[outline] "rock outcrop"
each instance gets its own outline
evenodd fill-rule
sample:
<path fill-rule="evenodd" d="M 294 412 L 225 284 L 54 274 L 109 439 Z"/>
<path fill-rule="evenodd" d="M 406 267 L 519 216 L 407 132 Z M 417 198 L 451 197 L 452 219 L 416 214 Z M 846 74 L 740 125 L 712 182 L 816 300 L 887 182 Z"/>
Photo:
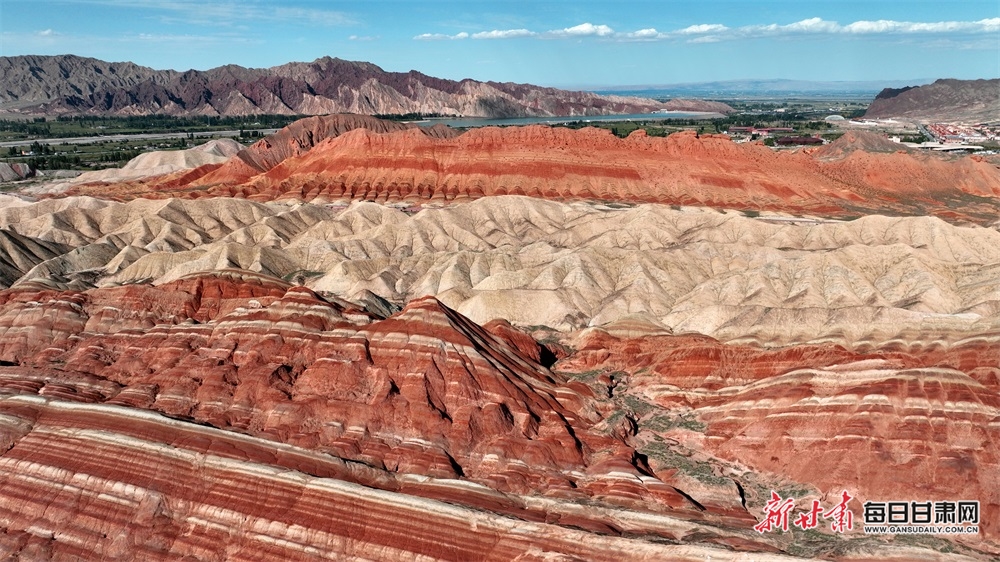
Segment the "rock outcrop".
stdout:
<path fill-rule="evenodd" d="M 25 179 L 33 176 L 34 174 L 27 164 L 19 163 L 14 163 L 0 162 L 0 182 L 7 182 Z"/>
<path fill-rule="evenodd" d="M 0 549 L 26 558 L 118 557 L 231 559 L 394 556 L 463 561 L 488 552 L 499 559 L 620 559 L 623 552 L 641 559 L 783 560 L 794 536 L 753 532 L 770 489 L 824 501 L 843 488 L 862 499 L 977 497 L 983 504 L 983 532 L 944 543 L 975 560 L 997 554 L 997 494 L 993 487 L 998 394 L 996 334 L 955 347 L 891 345 L 859 352 L 823 344 L 768 351 L 689 336 L 618 338 L 596 329 L 561 336 L 571 352 L 547 369 L 533 357 L 539 345 L 506 323 L 479 326 L 431 297 L 415 300 L 389 318 L 275 279 L 239 271 L 221 271 L 154 286 L 141 284 L 84 291 L 55 290 L 34 282 L 0 293 Z M 793 549 L 799 555 L 865 560 L 948 557 L 923 545 L 905 546 L 857 532 L 841 536 L 822 531 Z M 935 438 L 912 430 L 915 415 L 933 426 Z"/>
<path fill-rule="evenodd" d="M 196 168 L 212 169 L 229 161 L 245 147 L 233 139 L 215 139 L 189 149 L 155 151 L 143 153 L 132 159 L 121 168 L 112 168 L 82 173 L 72 179 L 43 182 L 27 187 L 22 191 L 35 195 L 61 194 L 77 185 L 99 183 L 103 184 L 133 181 L 153 177 L 181 175 Z"/>
<path fill-rule="evenodd" d="M 665 108 L 660 102 L 643 98 L 598 95 L 590 92 L 574 92 L 523 84 L 444 80 L 413 71 L 407 73 L 387 72 L 373 64 L 326 57 L 307 63 L 292 63 L 265 69 L 251 69 L 230 65 L 203 71 L 155 70 L 130 63 L 112 63 L 69 55 L 0 57 L 0 74 L 4 75 L 5 89 L 0 94 L 0 109 L 26 114 L 175 115 L 218 115 L 233 116 L 259 114 L 318 115 L 333 113 L 380 114 L 409 114 L 414 113 L 493 117 L 592 115 L 624 113 L 647 113 Z M 722 103 L 711 111 L 732 111 Z"/>
<path fill-rule="evenodd" d="M 743 464 L 763 473 L 781 474 L 814 487 L 810 494 L 825 501 L 846 487 L 861 501 L 881 501 L 888 497 L 922 497 L 943 502 L 960 496 L 979 498 L 986 512 L 1000 514 L 1000 497 L 992 481 L 1000 466 L 995 443 L 1000 435 L 994 421 L 1000 411 L 1000 332 L 986 333 L 948 349 L 923 341 L 898 342 L 860 352 L 829 345 L 799 346 L 770 350 L 738 345 L 722 345 L 711 338 L 663 336 L 619 339 L 595 328 L 576 337 L 576 352 L 553 368 L 585 373 L 595 368 L 629 375 L 614 393 L 625 395 L 621 403 L 637 405 L 636 434 L 632 442 L 648 457 L 655 474 L 685 473 L 709 487 L 728 484 L 717 477 L 739 472 L 726 462 Z M 770 490 L 762 490 L 753 481 L 740 481 L 746 498 L 765 502 Z M 998 527 L 988 524 L 983 536 L 996 543 Z M 676 457 L 684 452 L 692 456 L 688 463 Z"/>
<path fill-rule="evenodd" d="M 521 325 L 545 325 L 564 330 L 603 325 L 616 333 L 701 333 L 727 341 L 772 345 L 828 341 L 854 347 L 927 336 L 945 345 L 998 327 L 1000 235 L 995 228 L 952 225 L 932 217 L 866 217 L 849 222 L 763 214 L 756 218 L 737 213 L 650 204 L 612 207 L 582 203 L 566 204 L 525 197 L 486 197 L 463 204 L 414 212 L 361 201 L 347 208 L 311 204 L 291 205 L 222 198 L 115 203 L 82 197 L 54 199 L 0 209 L 0 230 L 22 241 L 9 245 L 15 262 L 4 284 L 44 283 L 52 287 L 83 289 L 149 281 L 167 283 L 191 274 L 223 268 L 239 268 L 302 283 L 314 290 L 350 298 L 376 294 L 398 304 L 431 295 L 481 324 L 499 318 Z"/>
<path fill-rule="evenodd" d="M 234 196 L 258 199 L 411 201 L 454 201 L 493 195 L 528 195 L 545 199 L 650 202 L 857 217 L 859 213 L 922 215 L 931 214 L 958 221 L 993 222 L 1000 207 L 1000 169 L 983 159 L 906 151 L 874 152 L 863 147 L 887 142 L 870 133 L 851 134 L 817 151 L 776 152 L 760 144 L 735 144 L 724 136 L 680 132 L 664 138 L 647 137 L 642 130 L 622 139 L 605 130 L 592 128 L 577 130 L 539 126 L 475 129 L 457 136 L 443 128 L 430 131 L 348 117 L 334 117 L 294 124 L 271 139 L 263 140 L 220 169 L 210 168 L 181 179 L 172 177 L 71 191 L 75 193 L 117 198 Z"/>
<path fill-rule="evenodd" d="M 53 525 L 40 510 L 47 502 L 37 491 L 75 483 L 72 473 L 92 475 L 78 506 L 84 517 L 101 517 L 106 502 L 124 502 L 161 523 L 153 526 L 181 550 L 196 548 L 180 535 L 184 528 L 228 529 L 235 521 L 215 513 L 214 501 L 233 501 L 251 481 L 272 490 L 275 502 L 287 503 L 300 495 L 306 475 L 293 477 L 286 490 L 271 479 L 289 469 L 320 479 L 306 489 L 332 479 L 479 508 L 499 515 L 581 528 L 597 535 L 643 532 L 676 540 L 699 529 L 701 544 L 731 544 L 735 533 L 746 547 L 774 549 L 743 529 L 756 520 L 743 509 L 698 506 L 669 483 L 653 478 L 631 447 L 600 429 L 602 417 L 593 389 L 544 368 L 519 350 L 431 298 L 416 300 L 392 317 L 382 320 L 359 308 L 326 301 L 307 289 L 244 273 L 222 272 L 153 287 L 140 285 L 73 293 L 30 286 L 0 292 L 0 395 L 14 397 L 0 401 L 5 477 L 0 509 L 8 533 Z M 653 519 L 616 522 L 610 515 L 615 509 L 649 514 Z M 301 548 L 334 548 L 322 534 L 300 538 Z M 218 429 L 207 430 L 134 411 L 144 409 Z M 329 489 L 321 494 L 332 515 L 354 503 L 328 497 Z M 573 509 L 579 501 L 597 501 L 612 512 Z M 212 501 L 197 490 L 207 487 L 232 487 Z M 69 445 L 89 453 L 76 457 L 59 453 Z M 168 454 L 164 449 L 177 440 L 185 452 Z M 132 449 L 146 451 L 122 465 L 112 459 L 133 456 Z M 112 530 L 128 519 L 115 518 L 101 524 Z M 369 520 L 356 522 L 362 529 L 382 525 Z M 127 535 L 131 542 L 145 538 L 144 530 Z M 262 504 L 246 515 L 266 517 Z M 102 407 L 73 407 L 62 402 L 81 402 Z M 61 536 L 75 531 L 56 527 L 51 533 Z M 286 525 L 303 524 L 286 512 Z M 162 468 L 131 473 L 144 464 Z M 464 556 L 435 550 L 437 557 Z M 226 541 L 211 548 L 239 547 Z M 49 473 L 48 486 L 35 481 Z"/>
<path fill-rule="evenodd" d="M 866 111 L 865 118 L 905 118 L 928 122 L 965 122 L 970 123 L 995 122 L 1000 115 L 1000 79 L 961 80 L 949 79 L 939 79 L 931 84 L 915 87 L 909 87 L 898 89 L 886 88 L 877 95 Z"/>
<path fill-rule="evenodd" d="M 420 127 L 410 123 L 383 120 L 363 115 L 339 114 L 307 118 L 297 121 L 274 134 L 244 149 L 222 167 L 198 178 L 197 183 L 241 183 L 270 170 L 285 160 L 303 155 L 324 140 L 334 138 L 356 129 L 365 129 L 380 134 L 415 129 L 432 138 L 454 138 L 460 132 L 444 126 Z"/>

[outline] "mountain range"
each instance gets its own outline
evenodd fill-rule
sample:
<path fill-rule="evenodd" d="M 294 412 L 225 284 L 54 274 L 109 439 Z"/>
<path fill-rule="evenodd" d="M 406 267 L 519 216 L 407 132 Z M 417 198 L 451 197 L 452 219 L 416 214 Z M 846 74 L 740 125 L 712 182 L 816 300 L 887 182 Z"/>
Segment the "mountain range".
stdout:
<path fill-rule="evenodd" d="M 388 72 L 373 64 L 326 57 L 310 62 L 295 62 L 260 70 L 229 65 L 202 71 L 156 70 L 129 62 L 110 62 L 70 55 L 52 56 L 33 56 L 0 57 L 0 73 L 4 78 L 0 93 L 0 112 L 40 115 L 88 114 L 109 115 L 240 115 L 265 114 L 312 115 L 344 112 L 369 115 L 414 113 L 501 118 L 509 117 L 587 115 L 646 113 L 664 109 L 683 111 L 732 111 L 726 104 L 693 100 L 672 100 L 669 105 L 649 99 L 563 90 L 524 84 L 439 79 L 417 72 Z"/>
<path fill-rule="evenodd" d="M 864 117 L 877 118 L 898 117 L 928 121 L 1000 122 L 1000 79 L 984 80 L 967 80 L 941 79 L 927 85 L 896 88 L 885 88 L 876 96 Z"/>
<path fill-rule="evenodd" d="M 722 97 L 726 99 L 784 96 L 829 97 L 842 97 L 871 96 L 888 87 L 904 87 L 910 85 L 931 83 L 931 79 L 860 81 L 819 81 L 784 79 L 740 79 L 703 82 L 668 84 L 651 84 L 593 88 L 596 92 L 621 95 L 639 95 L 643 97 L 704 97 L 715 98 Z"/>

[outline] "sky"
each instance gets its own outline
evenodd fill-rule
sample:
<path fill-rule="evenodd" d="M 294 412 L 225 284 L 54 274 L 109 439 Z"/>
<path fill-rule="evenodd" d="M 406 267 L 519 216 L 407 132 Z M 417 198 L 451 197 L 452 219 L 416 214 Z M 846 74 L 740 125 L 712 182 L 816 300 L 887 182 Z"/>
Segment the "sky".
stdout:
<path fill-rule="evenodd" d="M 158 0 L 0 0 L 0 56 L 73 54 L 111 61 L 130 61 L 157 69 L 202 70 L 227 64 L 259 68 L 329 56 L 371 62 L 390 72 L 416 70 L 440 78 L 509 81 L 559 87 L 600 87 L 675 84 L 738 79 L 789 79 L 823 81 L 866 81 L 953 78 L 1000 78 L 1000 0 L 887 0 L 847 1 L 776 0 L 548 1 L 424 0 L 370 1 Z"/>

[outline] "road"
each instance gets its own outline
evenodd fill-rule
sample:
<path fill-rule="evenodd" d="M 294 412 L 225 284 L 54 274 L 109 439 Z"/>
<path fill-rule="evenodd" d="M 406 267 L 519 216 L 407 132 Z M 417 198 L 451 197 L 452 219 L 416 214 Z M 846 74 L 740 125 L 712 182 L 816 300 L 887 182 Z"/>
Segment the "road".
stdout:
<path fill-rule="evenodd" d="M 70 144 L 95 144 L 101 142 L 139 141 L 148 140 L 160 140 L 186 138 L 191 134 L 196 138 L 209 138 L 214 136 L 229 137 L 238 137 L 240 130 L 224 130 L 222 131 L 207 131 L 176 133 L 126 134 L 103 135 L 99 136 L 38 139 L 0 142 L 0 147 L 6 148 L 13 146 L 28 146 L 34 142 L 45 145 Z M 261 129 L 260 133 L 266 136 L 274 133 L 279 129 Z"/>

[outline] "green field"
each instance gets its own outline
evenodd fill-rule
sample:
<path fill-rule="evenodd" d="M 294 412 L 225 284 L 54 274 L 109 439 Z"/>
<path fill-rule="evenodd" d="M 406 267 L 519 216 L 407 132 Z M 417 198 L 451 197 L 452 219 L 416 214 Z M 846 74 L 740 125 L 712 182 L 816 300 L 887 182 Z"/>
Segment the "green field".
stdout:
<path fill-rule="evenodd" d="M 264 130 L 281 128 L 303 116 L 265 115 L 237 117 L 179 117 L 155 115 L 149 116 L 115 117 L 82 116 L 32 119 L 28 120 L 0 120 L 0 142 L 24 141 L 24 143 L 0 149 L 0 161 L 29 164 L 33 169 L 47 170 L 58 169 L 91 170 L 121 166 L 142 152 L 188 148 L 223 135 L 203 136 L 205 132 L 228 131 L 230 137 L 248 145 L 264 135 Z M 830 141 L 840 134 L 822 119 L 833 112 L 849 118 L 863 114 L 867 102 L 836 100 L 727 101 L 737 112 L 725 117 L 708 119 L 652 119 L 640 121 L 611 121 L 589 122 L 579 121 L 556 125 L 570 128 L 597 127 L 609 130 L 619 137 L 625 137 L 638 129 L 643 129 L 650 137 L 663 137 L 680 130 L 693 130 L 703 133 L 721 133 L 732 127 L 788 127 L 794 129 L 794 135 L 820 135 Z M 185 134 L 187 138 L 155 139 L 108 140 L 100 137 L 123 134 Z M 93 142 L 45 145 L 44 139 L 93 139 Z M 399 120 L 416 117 L 412 115 L 380 116 Z"/>

